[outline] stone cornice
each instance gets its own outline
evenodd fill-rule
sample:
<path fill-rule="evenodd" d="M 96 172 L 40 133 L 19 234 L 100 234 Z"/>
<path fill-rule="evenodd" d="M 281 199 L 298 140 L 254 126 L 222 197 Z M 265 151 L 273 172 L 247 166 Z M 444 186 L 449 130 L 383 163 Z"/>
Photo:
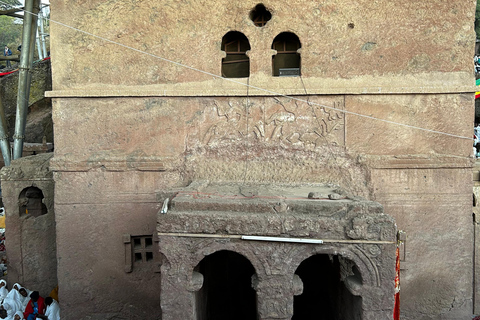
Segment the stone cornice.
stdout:
<path fill-rule="evenodd" d="M 361 155 L 358 161 L 365 164 L 369 167 L 375 169 L 428 169 L 451 168 L 465 168 L 472 169 L 475 163 L 475 159 L 467 157 L 460 157 L 436 155 L 398 155 L 394 156 L 388 155 L 389 156 L 369 155 Z"/>
<path fill-rule="evenodd" d="M 54 90 L 46 93 L 46 97 L 59 98 L 118 97 L 186 97 L 209 96 L 266 96 L 293 95 L 328 95 L 347 94 L 351 95 L 368 94 L 435 94 L 474 93 L 477 89 L 474 82 L 474 78 L 469 74 L 459 72 L 453 73 L 440 73 L 425 73 L 427 74 L 375 76 L 365 75 L 346 79 L 286 77 L 280 78 L 263 75 L 252 75 L 249 79 L 245 78 L 233 79 L 215 78 L 206 81 L 148 85 L 128 86 L 103 84 L 80 84 L 73 88 L 63 87 L 54 88 Z"/>

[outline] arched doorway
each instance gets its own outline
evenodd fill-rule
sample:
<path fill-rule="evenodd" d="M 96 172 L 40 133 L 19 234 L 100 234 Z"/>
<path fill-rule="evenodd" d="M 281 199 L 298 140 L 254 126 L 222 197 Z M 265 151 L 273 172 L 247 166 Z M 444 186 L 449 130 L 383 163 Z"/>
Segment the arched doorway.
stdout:
<path fill-rule="evenodd" d="M 300 264 L 295 273 L 300 277 L 303 283 L 303 294 L 294 297 L 294 314 L 291 320 L 362 320 L 361 298 L 351 294 L 342 281 L 342 277 L 348 277 L 351 281 L 362 282 L 360 274 L 353 262 L 336 256 L 324 254 L 317 254 L 306 259 Z"/>
<path fill-rule="evenodd" d="M 196 294 L 196 308 L 198 320 L 257 320 L 256 294 L 251 285 L 251 281 L 252 277 L 255 273 L 255 269 L 247 258 L 235 252 L 223 250 L 214 253 L 204 258 L 197 266 L 195 270 L 204 276 L 203 286 Z"/>

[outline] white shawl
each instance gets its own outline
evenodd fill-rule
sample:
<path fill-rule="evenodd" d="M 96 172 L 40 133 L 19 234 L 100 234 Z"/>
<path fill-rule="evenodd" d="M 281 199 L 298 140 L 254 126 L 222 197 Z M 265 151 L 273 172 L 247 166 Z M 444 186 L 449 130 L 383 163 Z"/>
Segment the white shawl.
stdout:
<path fill-rule="evenodd" d="M 7 283 L 5 280 L 0 280 L 0 284 L 1 283 L 5 284 L 0 288 L 0 301 L 1 301 L 8 295 L 8 291 L 6 287 Z"/>
<path fill-rule="evenodd" d="M 15 295 L 15 299 L 19 301 L 21 305 L 21 309 L 19 309 L 23 311 L 26 309 L 25 308 L 30 300 L 30 297 L 31 291 L 26 288 L 24 288 L 27 292 L 27 297 L 23 297 L 19 292 L 20 289 L 23 288 L 19 283 L 15 283 L 13 287 L 10 291 L 7 296 L 7 298 L 12 298 L 13 295 Z M 18 294 L 18 295 L 16 294 L 17 292 Z"/>
<path fill-rule="evenodd" d="M 20 320 L 24 320 L 23 315 L 23 313 L 19 311 L 17 311 L 14 315 L 13 319 L 14 319 L 15 315 L 19 315 L 20 316 Z"/>
<path fill-rule="evenodd" d="M 23 298 L 17 290 L 11 290 L 3 302 L 4 309 L 7 310 L 7 311 L 9 315 L 19 311 L 23 312 L 24 311 L 23 304 L 22 305 Z"/>

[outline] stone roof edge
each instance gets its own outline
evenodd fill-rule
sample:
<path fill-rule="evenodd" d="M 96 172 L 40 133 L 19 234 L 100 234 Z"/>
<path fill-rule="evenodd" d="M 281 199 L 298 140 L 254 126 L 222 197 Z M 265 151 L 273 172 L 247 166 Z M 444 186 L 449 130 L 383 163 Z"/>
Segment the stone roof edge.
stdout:
<path fill-rule="evenodd" d="M 53 156 L 53 153 L 44 153 L 31 156 L 25 157 L 20 158 L 12 161 L 10 166 L 3 167 L 0 171 L 0 178 L 3 180 L 53 180 L 53 172 L 50 168 L 50 162 Z"/>

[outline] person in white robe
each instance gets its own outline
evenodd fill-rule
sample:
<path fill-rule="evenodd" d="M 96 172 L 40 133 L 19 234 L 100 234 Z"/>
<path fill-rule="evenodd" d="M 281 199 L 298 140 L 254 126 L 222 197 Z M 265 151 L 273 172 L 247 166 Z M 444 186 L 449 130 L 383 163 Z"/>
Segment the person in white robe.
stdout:
<path fill-rule="evenodd" d="M 24 320 L 23 316 L 23 312 L 19 311 L 18 310 L 15 314 L 13 319 L 16 320 Z"/>
<path fill-rule="evenodd" d="M 13 289 L 9 292 L 12 292 L 14 288 L 15 289 L 20 292 L 21 297 L 20 298 L 20 302 L 22 303 L 23 309 L 24 310 L 30 299 L 30 295 L 32 292 L 32 291 L 24 287 L 18 283 L 15 283 L 12 288 Z M 25 292 L 22 292 L 22 288 L 23 290 Z"/>
<path fill-rule="evenodd" d="M 60 309 L 59 305 L 57 301 L 51 297 L 46 297 L 45 300 L 46 310 L 44 315 L 37 315 L 37 319 L 38 318 L 45 320 L 60 320 Z"/>
<path fill-rule="evenodd" d="M 26 306 L 30 300 L 29 294 L 27 290 L 28 289 L 22 288 L 17 282 L 12 289 L 8 294 L 6 298 L 6 299 L 10 299 L 15 300 L 19 302 L 21 306 L 19 310 L 24 311 Z M 14 289 L 17 288 L 19 289 Z"/>
<path fill-rule="evenodd" d="M 19 283 L 15 283 L 12 288 L 13 289 L 15 289 L 19 291 L 22 288 L 24 288 L 27 293 L 28 298 L 33 291 L 30 290 L 25 287 L 24 287 L 20 284 Z"/>
<path fill-rule="evenodd" d="M 6 287 L 7 283 L 5 280 L 0 280 L 0 302 L 4 300 L 8 294 L 8 291 Z"/>
<path fill-rule="evenodd" d="M 18 311 L 24 312 L 23 303 L 22 305 L 23 298 L 17 290 L 12 289 L 4 300 L 2 304 L 2 305 L 6 311 L 7 310 L 8 314 L 12 314 L 12 315 Z"/>

